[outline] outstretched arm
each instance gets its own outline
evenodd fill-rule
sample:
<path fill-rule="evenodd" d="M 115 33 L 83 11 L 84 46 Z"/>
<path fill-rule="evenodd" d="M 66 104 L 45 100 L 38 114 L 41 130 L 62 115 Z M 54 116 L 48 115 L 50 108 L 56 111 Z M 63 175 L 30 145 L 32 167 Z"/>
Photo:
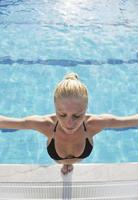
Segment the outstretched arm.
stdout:
<path fill-rule="evenodd" d="M 117 116 L 110 114 L 103 114 L 98 116 L 98 121 L 97 121 L 101 129 L 108 128 L 121 128 L 134 127 L 138 127 L 138 114 L 129 116 L 125 116 L 123 117 Z"/>
<path fill-rule="evenodd" d="M 8 117 L 0 115 L 0 128 L 3 129 L 38 129 L 46 124 L 48 123 L 45 123 L 45 120 L 43 116 L 33 115 L 34 116 L 29 116 L 22 118 L 16 118 Z"/>

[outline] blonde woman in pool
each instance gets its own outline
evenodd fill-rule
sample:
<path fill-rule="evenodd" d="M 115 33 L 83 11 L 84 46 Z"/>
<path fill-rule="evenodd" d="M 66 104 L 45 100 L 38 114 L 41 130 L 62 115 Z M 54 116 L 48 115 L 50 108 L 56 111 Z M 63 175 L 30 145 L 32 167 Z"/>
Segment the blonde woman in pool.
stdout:
<path fill-rule="evenodd" d="M 0 128 L 21 129 L 33 129 L 38 131 L 44 134 L 48 139 L 47 150 L 51 158 L 57 162 L 64 165 L 61 170 L 62 174 L 67 174 L 73 170 L 73 164 L 89 156 L 92 151 L 93 147 L 93 137 L 102 130 L 106 128 L 115 128 L 138 127 L 138 114 L 134 115 L 121 117 L 110 114 L 106 114 L 96 115 L 86 113 L 88 104 L 88 94 L 86 86 L 80 81 L 77 74 L 73 73 L 68 73 L 65 77 L 56 87 L 54 95 L 54 100 L 56 113 L 48 115 L 40 116 L 37 115 L 33 116 L 29 116 L 19 119 L 15 118 L 11 118 L 3 116 L 0 116 Z"/>

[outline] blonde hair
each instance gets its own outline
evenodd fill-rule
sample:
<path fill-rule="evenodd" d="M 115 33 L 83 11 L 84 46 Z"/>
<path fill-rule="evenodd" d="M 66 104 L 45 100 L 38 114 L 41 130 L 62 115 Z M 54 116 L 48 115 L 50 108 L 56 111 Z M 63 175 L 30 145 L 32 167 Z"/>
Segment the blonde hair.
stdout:
<path fill-rule="evenodd" d="M 54 101 L 55 103 L 57 99 L 67 97 L 79 97 L 83 98 L 87 106 L 88 102 L 88 94 L 87 87 L 79 80 L 79 76 L 75 73 L 70 73 L 66 75 L 65 75 L 64 79 L 58 83 L 58 84 L 55 89 L 54 96 Z"/>

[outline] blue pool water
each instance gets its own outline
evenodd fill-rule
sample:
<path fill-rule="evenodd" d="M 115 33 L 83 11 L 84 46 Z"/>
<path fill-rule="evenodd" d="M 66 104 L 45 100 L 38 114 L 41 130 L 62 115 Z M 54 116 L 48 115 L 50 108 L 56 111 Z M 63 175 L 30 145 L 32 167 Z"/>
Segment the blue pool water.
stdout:
<path fill-rule="evenodd" d="M 54 86 L 60 81 L 67 72 L 77 72 L 83 82 L 87 85 L 89 92 L 89 103 L 88 112 L 96 114 L 106 113 L 110 113 L 121 116 L 134 114 L 138 113 L 138 14 L 138 0 L 114 0 L 110 1 L 90 0 L 72 0 L 68 1 L 62 0 L 41 0 L 37 1 L 33 0 L 0 0 L 0 115 L 12 117 L 22 117 L 35 114 L 42 115 L 54 112 L 53 95 Z M 27 130 L 13 131 L 15 130 L 0 130 L 0 163 L 52 163 L 54 162 L 48 155 L 45 147 L 47 139 L 40 133 L 35 131 Z M 138 162 L 138 128 L 131 128 L 120 130 L 105 130 L 94 137 L 94 149 L 92 154 L 82 162 L 88 163 L 99 162 Z"/>

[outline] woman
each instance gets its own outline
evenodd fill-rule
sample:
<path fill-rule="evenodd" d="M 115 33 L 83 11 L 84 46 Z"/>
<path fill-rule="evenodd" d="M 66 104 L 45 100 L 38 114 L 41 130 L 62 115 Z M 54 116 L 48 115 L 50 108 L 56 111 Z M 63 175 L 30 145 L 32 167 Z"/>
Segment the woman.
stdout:
<path fill-rule="evenodd" d="M 74 73 L 69 73 L 71 74 L 66 75 L 64 79 L 58 84 L 55 90 L 54 96 L 54 100 L 56 113 L 48 115 L 42 116 L 30 116 L 19 119 L 13 118 L 9 118 L 4 116 L 0 116 L 0 128 L 21 129 L 33 129 L 38 131 L 44 134 L 48 139 L 47 150 L 52 159 L 59 163 L 63 164 L 61 171 L 63 174 L 67 174 L 73 170 L 73 163 L 79 162 L 80 160 L 85 158 L 90 155 L 93 148 L 93 136 L 101 131 L 105 128 L 119 128 L 134 127 L 138 126 L 138 114 L 130 116 L 122 117 L 116 116 L 109 114 L 96 115 L 90 114 L 86 114 L 88 103 L 88 94 L 86 86 L 79 80 L 78 75 Z"/>

